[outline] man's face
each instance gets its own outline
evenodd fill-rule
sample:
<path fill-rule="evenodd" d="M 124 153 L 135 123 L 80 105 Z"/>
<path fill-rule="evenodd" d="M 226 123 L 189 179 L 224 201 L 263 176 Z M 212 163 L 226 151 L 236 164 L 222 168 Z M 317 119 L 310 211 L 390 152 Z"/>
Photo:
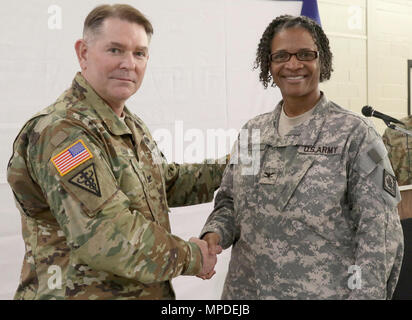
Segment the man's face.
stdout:
<path fill-rule="evenodd" d="M 293 97 L 305 97 L 319 94 L 319 87 L 320 71 L 319 58 L 311 61 L 299 61 L 296 56 L 292 56 L 288 62 L 278 63 L 271 62 L 270 71 L 274 81 L 281 91 L 284 98 Z M 281 30 L 272 40 L 271 49 L 271 53 L 285 51 L 290 53 L 294 53 L 303 50 L 317 51 L 317 47 L 310 33 L 304 28 L 297 27 Z"/>
<path fill-rule="evenodd" d="M 143 26 L 123 20 L 115 18 L 107 18 L 103 23 L 99 32 L 86 42 L 83 57 L 80 61 L 82 69 L 82 74 L 100 96 L 113 108 L 123 107 L 125 101 L 138 90 L 142 82 L 146 68 L 148 59 L 148 51 L 149 39 Z"/>

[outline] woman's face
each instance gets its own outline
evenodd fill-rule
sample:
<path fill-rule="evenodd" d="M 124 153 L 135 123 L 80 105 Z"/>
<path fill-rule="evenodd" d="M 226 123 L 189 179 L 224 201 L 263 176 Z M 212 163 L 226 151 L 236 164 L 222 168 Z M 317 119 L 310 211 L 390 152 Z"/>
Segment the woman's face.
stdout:
<path fill-rule="evenodd" d="M 320 66 L 319 57 L 311 61 L 299 61 L 295 55 L 286 62 L 271 62 L 270 70 L 273 80 L 280 90 L 284 99 L 293 98 L 306 98 L 310 99 L 320 94 L 319 84 L 320 74 Z M 271 47 L 271 54 L 284 51 L 290 53 L 296 53 L 303 50 L 312 51 L 317 51 L 318 49 L 311 35 L 306 29 L 299 27 L 291 27 L 293 28 L 284 29 L 277 33 L 272 40 Z"/>

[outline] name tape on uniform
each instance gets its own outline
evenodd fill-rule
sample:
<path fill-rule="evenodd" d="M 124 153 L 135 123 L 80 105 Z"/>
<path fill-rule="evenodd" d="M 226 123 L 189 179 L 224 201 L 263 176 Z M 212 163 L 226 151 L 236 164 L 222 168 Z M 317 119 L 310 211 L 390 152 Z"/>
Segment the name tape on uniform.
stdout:
<path fill-rule="evenodd" d="M 63 176 L 89 159 L 93 158 L 93 156 L 89 150 L 81 139 L 80 139 L 74 143 L 52 158 L 51 160 L 61 176 Z"/>
<path fill-rule="evenodd" d="M 340 154 L 342 149 L 336 146 L 300 146 L 298 150 L 299 153 L 307 154 L 324 155 L 331 155 Z"/>

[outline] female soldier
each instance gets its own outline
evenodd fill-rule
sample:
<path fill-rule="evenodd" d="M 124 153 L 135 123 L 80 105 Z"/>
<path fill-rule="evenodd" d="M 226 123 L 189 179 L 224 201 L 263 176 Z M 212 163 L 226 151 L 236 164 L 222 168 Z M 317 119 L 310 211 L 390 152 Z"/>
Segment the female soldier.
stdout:
<path fill-rule="evenodd" d="M 249 139 L 246 152 L 260 150 L 259 169 L 253 175 L 245 174 L 248 164 L 242 164 L 242 141 L 238 141 L 239 152 L 231 155 L 231 165 L 226 168 L 219 193 L 215 200 L 215 206 L 202 231 L 202 236 L 209 244 L 209 249 L 216 252 L 219 245 L 225 249 L 232 246 L 231 258 L 222 296 L 223 299 L 390 299 L 398 278 L 403 252 L 403 238 L 397 210 L 399 191 L 382 140 L 371 124 L 359 116 L 333 103 L 320 91 L 319 83 L 329 79 L 332 71 L 332 55 L 327 38 L 320 26 L 310 19 L 305 17 L 280 16 L 271 22 L 263 34 L 257 51 L 256 68 L 260 68 L 260 80 L 266 88 L 270 82 L 279 88 L 283 98 L 272 112 L 257 116 L 244 126 L 250 137 L 253 130 L 260 130 L 260 142 Z"/>

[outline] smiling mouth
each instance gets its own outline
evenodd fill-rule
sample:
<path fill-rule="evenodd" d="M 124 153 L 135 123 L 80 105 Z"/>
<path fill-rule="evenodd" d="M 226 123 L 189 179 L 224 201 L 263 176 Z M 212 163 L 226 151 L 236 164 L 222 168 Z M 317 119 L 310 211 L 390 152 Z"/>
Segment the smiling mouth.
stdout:
<path fill-rule="evenodd" d="M 288 80 L 301 80 L 305 78 L 305 76 L 287 76 L 283 77 L 286 78 Z"/>
<path fill-rule="evenodd" d="M 135 81 L 130 79 L 124 78 L 111 77 L 113 78 L 111 79 L 120 80 L 118 81 L 123 81 L 135 83 Z"/>

